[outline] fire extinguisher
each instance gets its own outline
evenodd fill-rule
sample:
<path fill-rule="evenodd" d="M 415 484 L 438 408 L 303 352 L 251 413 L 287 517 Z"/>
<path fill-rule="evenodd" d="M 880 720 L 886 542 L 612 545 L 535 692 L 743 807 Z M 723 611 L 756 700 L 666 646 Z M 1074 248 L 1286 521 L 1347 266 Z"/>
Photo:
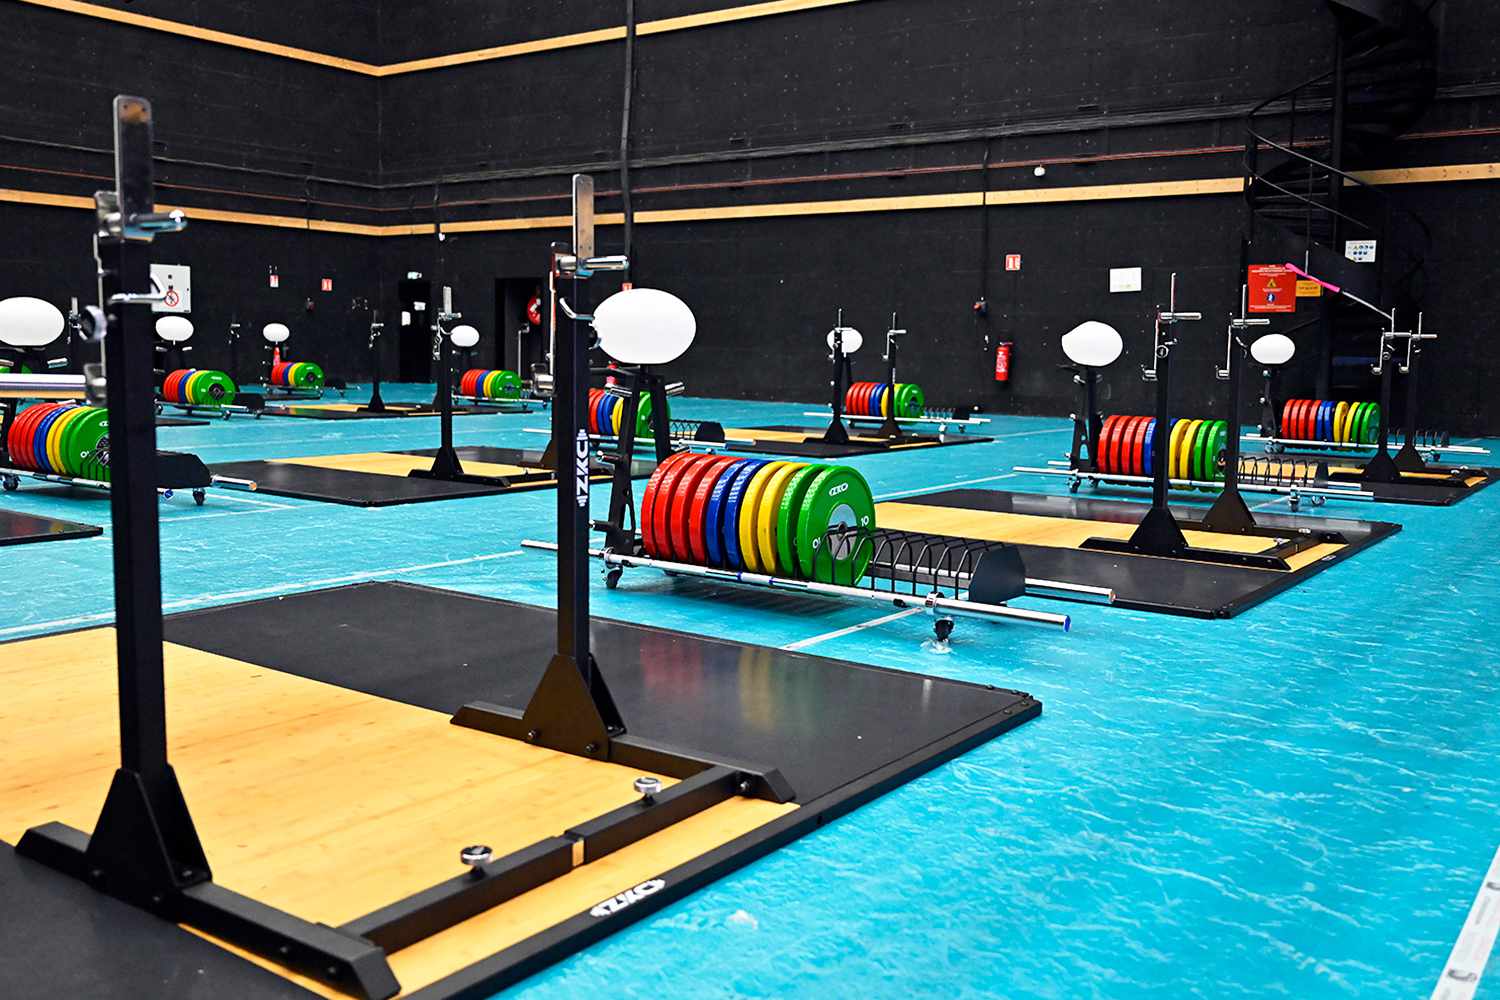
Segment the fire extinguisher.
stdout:
<path fill-rule="evenodd" d="M 1012 342 L 1002 342 L 997 345 L 995 368 L 995 381 L 1004 383 L 1010 381 L 1010 372 L 1013 344 Z"/>

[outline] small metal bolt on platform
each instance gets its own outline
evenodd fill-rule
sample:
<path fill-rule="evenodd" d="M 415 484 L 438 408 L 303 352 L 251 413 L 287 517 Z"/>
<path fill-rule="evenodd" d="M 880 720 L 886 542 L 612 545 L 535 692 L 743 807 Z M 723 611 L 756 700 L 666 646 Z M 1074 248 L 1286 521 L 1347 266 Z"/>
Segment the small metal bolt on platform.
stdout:
<path fill-rule="evenodd" d="M 472 877 L 482 878 L 484 873 L 482 868 L 492 860 L 493 852 L 491 847 L 484 845 L 473 845 L 462 849 L 460 854 L 461 862 L 470 868 Z"/>
<path fill-rule="evenodd" d="M 644 803 L 649 804 L 653 802 L 656 795 L 661 792 L 663 785 L 659 778 L 644 776 L 636 779 L 633 784 L 635 791 L 641 795 Z"/>

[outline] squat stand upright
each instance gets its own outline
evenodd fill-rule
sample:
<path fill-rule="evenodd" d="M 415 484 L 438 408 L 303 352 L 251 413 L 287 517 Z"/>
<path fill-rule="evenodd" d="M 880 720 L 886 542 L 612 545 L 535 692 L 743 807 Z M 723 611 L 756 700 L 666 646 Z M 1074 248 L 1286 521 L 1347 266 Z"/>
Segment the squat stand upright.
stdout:
<path fill-rule="evenodd" d="M 1248 318 L 1248 287 L 1242 284 L 1239 316 L 1231 316 L 1228 326 L 1225 367 L 1216 371 L 1216 377 L 1228 382 L 1228 415 L 1229 431 L 1224 459 L 1224 488 L 1204 519 L 1204 526 L 1221 533 L 1246 533 L 1255 530 L 1256 522 L 1239 489 L 1242 364 L 1249 354 L 1249 346 L 1244 339 L 1244 331 L 1252 327 L 1270 326 L 1269 318 Z"/>
<path fill-rule="evenodd" d="M 111 503 L 121 745 L 121 760 L 92 836 L 56 821 L 26 830 L 16 851 L 172 922 L 187 924 L 344 991 L 371 998 L 393 997 L 400 989 L 382 952 L 367 940 L 292 916 L 216 885 L 167 750 L 151 323 L 145 307 L 160 297 L 131 289 L 149 289 L 149 244 L 158 233 L 176 232 L 186 225 L 182 212 L 154 212 L 151 106 L 145 99 L 121 96 L 115 99 L 116 191 L 96 193 L 96 251 L 99 267 L 100 310 L 92 310 L 96 331 L 104 335 L 112 474 Z"/>
<path fill-rule="evenodd" d="M 827 337 L 833 369 L 830 385 L 832 394 L 832 418 L 829 426 L 822 437 L 816 440 L 835 445 L 849 445 L 850 439 L 844 420 L 844 400 L 846 389 L 852 382 L 852 363 L 849 356 L 845 351 L 845 336 L 853 331 L 843 325 L 843 309 L 839 309 L 836 326 Z M 853 349 L 858 347 L 857 342 Z"/>
<path fill-rule="evenodd" d="M 886 351 L 882 360 L 886 363 L 889 400 L 887 404 L 888 410 L 879 429 L 875 432 L 875 436 L 883 438 L 893 443 L 903 440 L 905 436 L 897 421 L 898 410 L 896 404 L 896 356 L 900 346 L 899 341 L 908 331 L 898 328 L 898 315 L 893 313 L 891 319 L 891 327 L 886 334 Z"/>
<path fill-rule="evenodd" d="M 1143 378 L 1156 384 L 1156 412 L 1152 440 L 1154 460 L 1153 503 L 1129 539 L 1091 537 L 1081 543 L 1081 548 L 1130 554 L 1182 559 L 1286 571 L 1290 568 L 1282 555 L 1288 549 L 1293 551 L 1310 542 L 1304 539 L 1293 540 L 1264 553 L 1254 553 L 1195 547 L 1189 544 L 1168 504 L 1169 481 L 1168 460 L 1171 425 L 1169 404 L 1171 359 L 1177 340 L 1174 331 L 1177 324 L 1202 319 L 1201 312 L 1180 312 L 1176 310 L 1176 274 L 1172 275 L 1170 307 L 1156 314 L 1152 368 L 1142 367 Z"/>
<path fill-rule="evenodd" d="M 593 178 L 578 174 L 574 179 L 573 245 L 553 244 L 549 267 L 553 300 L 554 388 L 552 439 L 557 448 L 558 603 L 556 649 L 524 712 L 482 701 L 465 705 L 453 717 L 454 724 L 520 740 L 562 752 L 683 778 L 707 780 L 722 798 L 741 793 L 784 803 L 793 799 L 792 789 L 776 769 L 724 764 L 629 734 L 590 646 L 590 509 L 591 443 L 584 416 L 590 378 L 589 356 L 591 316 L 586 304 L 588 280 L 597 273 L 625 271 L 629 263 L 624 256 L 595 257 Z M 556 328 L 559 310 L 570 320 L 566 331 Z M 557 289 L 565 282 L 570 286 L 566 299 Z M 666 408 L 657 406 L 657 413 L 664 422 Z M 664 439 L 657 423 L 658 444 Z"/>

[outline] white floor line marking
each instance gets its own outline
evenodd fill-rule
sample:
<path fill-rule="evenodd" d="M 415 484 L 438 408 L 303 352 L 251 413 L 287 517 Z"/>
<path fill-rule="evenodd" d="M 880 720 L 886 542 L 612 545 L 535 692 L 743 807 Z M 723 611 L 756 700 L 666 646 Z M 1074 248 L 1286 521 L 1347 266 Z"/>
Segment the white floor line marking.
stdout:
<path fill-rule="evenodd" d="M 185 512 L 174 516 L 161 518 L 160 524 L 165 525 L 192 524 L 205 520 L 218 518 L 246 516 L 305 509 L 289 505 L 279 505 L 275 507 L 259 507 L 247 510 L 224 511 L 207 513 Z"/>
<path fill-rule="evenodd" d="M 877 501 L 881 501 L 903 496 L 930 493 L 945 489 L 1014 478 L 1018 475 L 1016 472 L 960 481 L 879 495 L 873 498 Z"/>
<path fill-rule="evenodd" d="M 1250 507 L 1250 511 L 1257 511 L 1265 509 L 1277 504 L 1284 502 L 1285 498 L 1279 497 L 1274 499 L 1263 502 Z"/>
<path fill-rule="evenodd" d="M 524 550 L 517 549 L 504 552 L 401 567 L 367 571 L 324 579 L 292 582 L 266 587 L 215 594 L 203 594 L 162 603 L 164 610 L 177 610 L 200 604 L 209 604 L 277 594 L 292 591 L 366 581 L 377 578 L 497 560 L 523 555 Z M 28 632 L 38 632 L 112 620 L 115 612 L 109 611 L 38 623 L 15 626 L 0 629 L 0 636 Z"/>
<path fill-rule="evenodd" d="M 1070 433 L 1074 429 L 1070 426 L 1058 428 L 1045 429 L 989 435 L 994 440 L 1000 440 L 1059 433 Z"/>
<path fill-rule="evenodd" d="M 1442 974 L 1431 996 L 1432 1000 L 1467 1000 L 1474 997 L 1500 931 L 1500 849 L 1497 849 Z"/>
<path fill-rule="evenodd" d="M 920 613 L 924 613 L 927 609 L 924 607 L 910 608 L 884 616 L 853 626 L 798 641 L 781 647 L 783 650 L 792 651 L 801 650 L 823 642 L 853 634 L 869 628 L 875 627 Z"/>
<path fill-rule="evenodd" d="M 225 490 L 218 490 L 210 496 L 213 501 L 228 501 L 262 507 L 275 508 L 289 508 L 293 505 L 252 498 Z"/>

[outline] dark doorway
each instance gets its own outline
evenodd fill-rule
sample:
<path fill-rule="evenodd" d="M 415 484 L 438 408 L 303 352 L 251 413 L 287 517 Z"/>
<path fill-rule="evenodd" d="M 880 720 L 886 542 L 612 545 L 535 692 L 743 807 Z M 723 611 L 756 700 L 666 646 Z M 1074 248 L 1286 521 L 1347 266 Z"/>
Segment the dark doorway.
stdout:
<path fill-rule="evenodd" d="M 497 367 L 516 371 L 524 377 L 529 375 L 532 365 L 544 362 L 547 350 L 545 322 L 532 322 L 527 310 L 534 306 L 539 315 L 545 316 L 544 279 L 534 277 L 498 278 L 495 283 L 496 335 L 494 360 Z"/>
<path fill-rule="evenodd" d="M 424 382 L 432 380 L 430 311 L 432 289 L 431 282 L 425 279 L 402 279 L 397 286 L 400 312 L 398 380 L 404 382 Z"/>

